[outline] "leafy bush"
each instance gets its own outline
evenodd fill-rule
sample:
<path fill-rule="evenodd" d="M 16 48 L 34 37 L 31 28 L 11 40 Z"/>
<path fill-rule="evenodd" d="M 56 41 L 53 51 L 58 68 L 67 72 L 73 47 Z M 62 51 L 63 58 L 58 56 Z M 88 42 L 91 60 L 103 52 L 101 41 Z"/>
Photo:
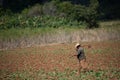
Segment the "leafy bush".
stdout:
<path fill-rule="evenodd" d="M 97 22 L 97 19 L 99 15 L 98 12 L 99 3 L 98 0 L 90 0 L 90 3 L 88 7 L 83 5 L 74 4 L 74 6 L 72 3 L 68 2 L 63 2 L 59 4 L 59 8 L 58 8 L 61 14 L 62 13 L 65 15 L 63 16 L 72 20 L 77 20 L 79 23 L 79 21 L 83 21 L 84 23 L 84 20 L 87 24 L 87 28 L 94 28 L 99 26 Z"/>
<path fill-rule="evenodd" d="M 67 1 L 65 2 L 63 2 L 58 5 L 58 7 L 60 14 L 58 15 L 65 14 L 62 16 L 66 17 L 70 17 L 72 12 L 74 12 L 73 9 L 74 6 L 72 6 L 74 5 Z M 72 19 L 72 18 L 71 17 L 71 19 Z"/>
<path fill-rule="evenodd" d="M 73 10 L 75 11 L 72 11 L 71 15 L 70 16 L 75 20 L 81 21 L 85 21 L 87 25 L 87 28 L 95 28 L 99 27 L 98 22 L 97 24 L 97 19 L 99 15 L 97 10 L 99 6 L 99 4 L 97 0 L 90 0 L 91 2 L 92 3 L 88 6 L 90 7 L 88 7 L 81 5 L 75 5 Z"/>
<path fill-rule="evenodd" d="M 67 27 L 80 27 L 82 25 L 87 25 L 87 27 L 84 26 L 84 28 L 93 28 L 98 27 L 97 19 L 98 15 L 98 11 L 97 10 L 99 6 L 98 0 L 90 0 L 90 2 L 89 6 L 74 4 L 70 3 L 72 2 L 65 1 L 61 2 L 59 0 L 57 1 L 52 1 L 42 4 L 44 5 L 37 4 L 29 8 L 24 9 L 21 14 L 16 14 L 11 16 L 7 15 L 3 15 L 0 19 L 0 29 L 18 28 L 23 28 L 28 27 L 32 28 L 41 27 L 50 27 L 57 28 L 66 26 Z M 2 13 L 0 13 L 0 14 L 4 14 Z"/>
<path fill-rule="evenodd" d="M 92 28 L 97 27 L 95 28 L 99 27 L 97 20 L 98 16 L 99 16 L 98 11 L 99 4 L 98 0 L 90 0 L 90 4 L 86 11 L 85 17 L 84 15 L 86 21 L 88 24 L 88 28 Z"/>
<path fill-rule="evenodd" d="M 74 21 L 64 18 L 55 17 L 49 16 L 40 16 L 42 17 L 38 16 L 40 17 L 32 16 L 34 17 L 28 17 L 24 16 L 17 14 L 19 15 L 9 16 L 5 16 L 0 19 L 1 23 L 0 24 L 0 29 L 4 29 L 17 28 L 27 28 L 25 27 L 33 28 L 48 27 L 57 28 L 66 26 L 67 27 L 79 27 L 83 25 L 83 23 L 81 22 L 75 21 L 74 19 Z"/>

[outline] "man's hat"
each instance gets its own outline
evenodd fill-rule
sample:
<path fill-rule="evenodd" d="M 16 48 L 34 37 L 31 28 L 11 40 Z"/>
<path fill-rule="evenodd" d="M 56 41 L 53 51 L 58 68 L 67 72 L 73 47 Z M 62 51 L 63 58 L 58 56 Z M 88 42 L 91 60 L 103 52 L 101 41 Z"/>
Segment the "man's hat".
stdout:
<path fill-rule="evenodd" d="M 81 45 L 78 43 L 75 45 L 75 49 L 76 48 Z"/>

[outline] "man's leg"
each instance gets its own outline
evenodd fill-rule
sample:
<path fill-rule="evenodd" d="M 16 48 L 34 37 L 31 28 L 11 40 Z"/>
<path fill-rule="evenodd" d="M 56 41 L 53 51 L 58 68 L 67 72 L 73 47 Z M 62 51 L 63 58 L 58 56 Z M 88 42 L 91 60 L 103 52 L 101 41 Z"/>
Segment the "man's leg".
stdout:
<path fill-rule="evenodd" d="M 84 59 L 80 61 L 82 69 L 82 71 L 87 71 L 88 69 L 88 65 L 86 61 L 86 59 Z"/>
<path fill-rule="evenodd" d="M 80 74 L 82 67 L 79 59 L 78 71 L 78 74 Z"/>

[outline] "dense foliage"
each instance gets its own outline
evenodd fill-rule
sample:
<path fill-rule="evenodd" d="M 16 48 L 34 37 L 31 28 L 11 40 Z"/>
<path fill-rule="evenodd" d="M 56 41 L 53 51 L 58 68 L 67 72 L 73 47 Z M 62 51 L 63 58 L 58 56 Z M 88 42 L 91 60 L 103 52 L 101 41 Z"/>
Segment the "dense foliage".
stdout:
<path fill-rule="evenodd" d="M 100 4 L 99 9 L 100 13 L 102 13 L 102 16 L 101 14 L 100 18 L 105 19 L 120 19 L 120 14 L 119 16 L 120 12 L 120 5 L 119 7 L 120 0 L 98 0 L 99 2 L 99 6 Z M 13 12 L 20 12 L 25 8 L 32 6 L 37 3 L 42 4 L 47 3 L 45 2 L 54 1 L 52 0 L 0 0 L 0 5 L 5 9 L 9 9 Z M 70 1 L 74 4 L 78 4 L 82 5 L 89 6 L 90 0 L 53 0 L 56 1 L 60 1 L 61 2 L 66 1 Z"/>
<path fill-rule="evenodd" d="M 19 14 L 13 14 L 12 16 L 12 11 L 5 10 L 2 8 L 1 7 L 1 11 L 0 15 L 2 16 L 0 20 L 1 21 L 0 25 L 0 29 L 6 29 L 14 27 L 15 28 L 34 27 L 52 27 L 57 28 L 62 26 L 66 26 L 73 27 L 78 26 L 78 27 L 84 24 L 85 26 L 86 24 L 87 28 L 91 28 L 98 27 L 97 21 L 98 13 L 99 2 L 96 0 L 90 0 L 90 4 L 87 6 L 78 4 L 74 4 L 69 1 L 62 1 L 62 2 L 58 0 L 52 0 L 54 1 L 47 2 L 43 4 L 35 4 L 34 6 L 27 8 L 23 9 L 21 13 Z"/>
<path fill-rule="evenodd" d="M 106 19 L 112 17 L 116 17 L 115 15 L 112 15 L 112 12 L 110 13 L 109 9 L 107 8 L 103 9 L 103 6 L 105 6 L 105 4 L 108 4 L 108 1 L 92 0 L 85 0 L 87 1 L 81 0 L 33 0 L 26 0 L 22 1 L 16 0 L 15 1 L 11 0 L 2 0 L 0 6 L 1 4 L 0 11 L 0 29 L 16 28 L 23 28 L 28 27 L 32 28 L 37 27 L 55 27 L 53 28 L 66 27 L 64 26 L 69 27 L 82 27 L 80 26 L 84 25 L 84 28 L 94 28 L 99 26 L 97 21 L 106 17 Z M 112 6 L 115 10 L 114 14 L 115 14 L 116 11 L 118 13 L 117 9 L 118 11 L 119 6 L 115 5 L 115 3 L 114 2 L 114 6 Z M 110 3 L 113 1 L 111 0 L 109 1 L 111 1 Z M 111 15 L 113 16 L 109 16 Z"/>
<path fill-rule="evenodd" d="M 67 27 L 81 27 L 81 29 L 83 25 L 84 27 L 84 23 L 83 22 L 73 21 L 63 18 L 60 18 L 48 16 L 44 16 L 40 17 L 41 16 L 37 17 L 36 16 L 32 17 L 26 17 L 22 15 L 15 15 L 13 16 L 5 16 L 1 19 L 0 28 L 0 29 L 4 29 L 17 28 L 31 28 L 32 30 L 32 28 L 47 27 L 57 28 L 62 27 L 62 28 Z"/>

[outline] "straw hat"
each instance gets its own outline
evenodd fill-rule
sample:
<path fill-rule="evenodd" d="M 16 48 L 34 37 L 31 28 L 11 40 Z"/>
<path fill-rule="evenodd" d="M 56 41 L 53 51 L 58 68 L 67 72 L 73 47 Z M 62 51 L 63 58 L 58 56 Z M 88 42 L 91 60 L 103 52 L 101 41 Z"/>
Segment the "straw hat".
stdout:
<path fill-rule="evenodd" d="M 75 49 L 76 48 L 81 45 L 78 43 L 75 45 Z"/>

